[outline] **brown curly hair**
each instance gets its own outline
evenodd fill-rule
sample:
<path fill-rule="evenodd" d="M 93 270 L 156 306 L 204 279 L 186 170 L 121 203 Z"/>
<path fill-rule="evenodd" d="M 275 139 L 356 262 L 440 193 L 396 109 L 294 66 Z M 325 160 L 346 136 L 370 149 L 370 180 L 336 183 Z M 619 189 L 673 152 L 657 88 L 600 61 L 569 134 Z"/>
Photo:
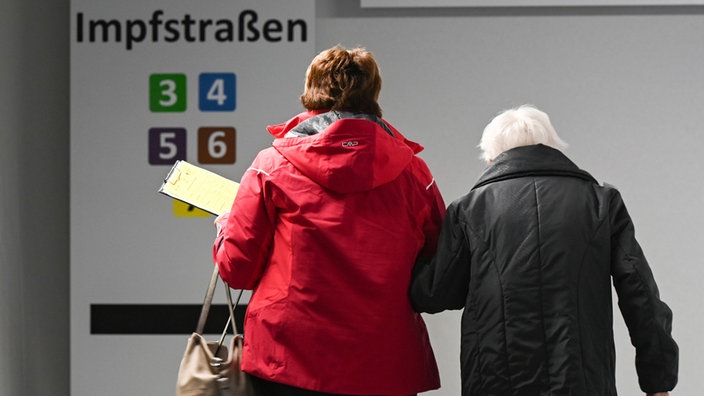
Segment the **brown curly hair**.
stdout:
<path fill-rule="evenodd" d="M 305 88 L 300 98 L 302 104 L 308 110 L 338 110 L 382 116 L 382 111 L 377 101 L 381 88 L 381 74 L 372 53 L 363 48 L 356 48 L 348 50 L 339 45 L 320 52 L 312 61 L 307 70 Z"/>

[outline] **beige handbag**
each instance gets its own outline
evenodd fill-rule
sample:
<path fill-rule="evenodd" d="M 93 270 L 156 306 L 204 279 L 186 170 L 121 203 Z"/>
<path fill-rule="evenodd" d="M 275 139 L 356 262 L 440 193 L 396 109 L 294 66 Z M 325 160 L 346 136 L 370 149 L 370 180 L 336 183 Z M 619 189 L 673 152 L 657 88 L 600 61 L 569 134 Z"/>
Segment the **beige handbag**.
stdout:
<path fill-rule="evenodd" d="M 227 298 L 230 315 L 222 335 L 218 341 L 207 341 L 203 336 L 203 332 L 219 275 L 217 266 L 215 266 L 201 312 L 196 331 L 190 337 L 178 371 L 176 390 L 176 396 L 254 396 L 253 392 L 245 374 L 240 368 L 243 343 L 243 336 L 238 333 L 234 319 L 234 308 L 243 293 L 241 289 L 238 294 L 237 301 L 233 304 L 229 286 L 225 284 Z M 233 336 L 228 347 L 224 343 L 229 325 L 232 324 Z"/>

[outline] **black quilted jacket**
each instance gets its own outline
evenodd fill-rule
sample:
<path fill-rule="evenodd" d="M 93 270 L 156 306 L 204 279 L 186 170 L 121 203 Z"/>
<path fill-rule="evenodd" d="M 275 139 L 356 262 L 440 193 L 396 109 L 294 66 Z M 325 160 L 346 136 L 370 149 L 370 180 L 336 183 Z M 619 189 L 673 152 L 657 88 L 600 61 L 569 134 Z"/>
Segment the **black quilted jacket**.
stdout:
<path fill-rule="evenodd" d="M 559 151 L 542 145 L 515 148 L 500 155 L 484 173 L 470 192 L 452 203 L 448 208 L 436 256 L 431 260 L 419 259 L 410 293 L 415 309 L 432 313 L 447 309 L 464 309 L 461 327 L 461 368 L 463 396 L 616 396 L 611 282 L 618 295 L 618 303 L 636 350 L 636 366 L 641 389 L 645 392 L 670 391 L 677 382 L 678 348 L 671 336 L 672 311 L 661 300 L 649 266 L 634 235 L 634 227 L 618 191 L 610 186 L 600 186 L 591 175 L 581 170 Z"/>

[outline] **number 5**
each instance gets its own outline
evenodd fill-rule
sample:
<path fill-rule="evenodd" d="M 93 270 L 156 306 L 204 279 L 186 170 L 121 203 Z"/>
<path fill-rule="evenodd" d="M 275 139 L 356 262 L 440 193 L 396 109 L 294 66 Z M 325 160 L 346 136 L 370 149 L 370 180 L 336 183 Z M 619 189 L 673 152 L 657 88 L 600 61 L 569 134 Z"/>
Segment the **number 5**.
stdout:
<path fill-rule="evenodd" d="M 159 144 L 160 148 L 159 154 L 159 158 L 163 160 L 168 160 L 173 159 L 176 155 L 178 151 L 178 147 L 174 141 L 176 138 L 176 132 L 164 132 L 159 135 Z M 166 151 L 162 150 L 166 148 Z"/>
<path fill-rule="evenodd" d="M 172 164 L 177 160 L 186 160 L 186 132 L 185 128 L 163 128 L 150 128 L 149 133 L 149 163 L 152 165 L 168 165 Z"/>

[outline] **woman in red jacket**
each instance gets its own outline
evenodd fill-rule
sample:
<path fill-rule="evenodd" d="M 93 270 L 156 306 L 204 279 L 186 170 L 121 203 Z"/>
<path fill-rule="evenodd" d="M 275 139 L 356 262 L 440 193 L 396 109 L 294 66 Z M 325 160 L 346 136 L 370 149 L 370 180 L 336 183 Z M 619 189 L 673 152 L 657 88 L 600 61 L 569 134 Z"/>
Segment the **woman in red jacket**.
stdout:
<path fill-rule="evenodd" d="M 262 150 L 243 176 L 231 213 L 215 220 L 219 230 L 214 245 L 214 260 L 226 282 L 235 289 L 253 289 L 245 319 L 245 338 L 242 369 L 250 374 L 256 390 L 263 395 L 411 395 L 439 387 L 438 370 L 422 317 L 413 311 L 407 295 L 412 268 L 417 256 L 434 252 L 445 205 L 428 167 L 417 155 L 423 147 L 409 140 L 382 118 L 377 101 L 381 86 L 380 73 L 372 53 L 360 48 L 349 50 L 337 46 L 317 54 L 307 71 L 305 89 L 300 101 L 307 110 L 283 124 L 267 127 L 276 138 L 272 147 Z"/>

